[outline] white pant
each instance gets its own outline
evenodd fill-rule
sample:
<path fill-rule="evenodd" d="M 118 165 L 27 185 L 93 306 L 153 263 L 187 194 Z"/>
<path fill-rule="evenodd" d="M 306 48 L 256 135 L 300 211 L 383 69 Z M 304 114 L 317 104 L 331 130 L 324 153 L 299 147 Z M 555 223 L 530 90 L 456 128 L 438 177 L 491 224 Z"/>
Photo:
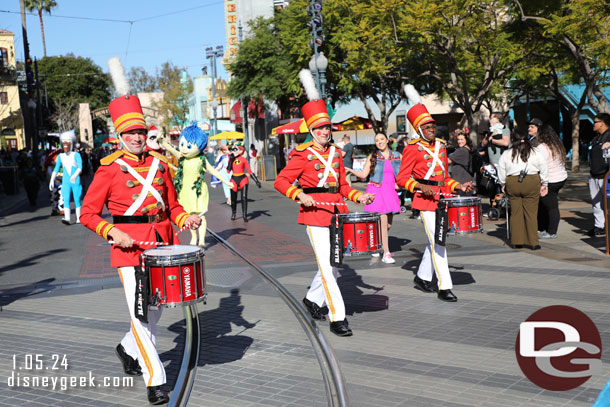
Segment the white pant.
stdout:
<path fill-rule="evenodd" d="M 155 310 L 149 309 L 148 314 L 148 323 L 146 324 L 137 319 L 134 314 L 136 281 L 135 283 L 135 267 L 119 267 L 118 270 L 122 282 L 131 320 L 131 329 L 125 335 L 120 344 L 125 348 L 126 353 L 138 361 L 142 369 L 143 377 L 147 387 L 163 385 L 166 381 L 166 376 L 164 368 L 156 349 L 156 337 L 157 323 L 161 316 L 162 312 L 162 308 Z"/>
<path fill-rule="evenodd" d="M 435 211 L 425 211 L 421 210 L 420 214 L 425 230 L 428 242 L 417 273 L 418 277 L 426 281 L 431 281 L 433 271 L 436 271 L 436 275 L 438 280 L 438 286 L 439 290 L 445 290 L 453 288 L 451 276 L 448 267 L 446 247 L 436 244 L 434 240 L 435 220 Z"/>
<path fill-rule="evenodd" d="M 602 204 L 604 196 L 604 179 L 589 178 L 589 185 L 590 195 L 592 199 L 593 212 L 594 218 L 594 225 L 596 228 L 605 229 L 605 222 L 604 211 L 602 207 Z"/>
<path fill-rule="evenodd" d="M 329 311 L 330 322 L 341 321 L 345 319 L 345 308 L 341 293 L 337 284 L 336 279 L 338 272 L 337 268 L 331 266 L 330 261 L 330 231 L 329 227 L 312 226 L 307 226 L 307 232 L 317 260 L 318 270 L 311 284 L 308 292 L 306 298 L 321 307 L 327 304 Z"/>

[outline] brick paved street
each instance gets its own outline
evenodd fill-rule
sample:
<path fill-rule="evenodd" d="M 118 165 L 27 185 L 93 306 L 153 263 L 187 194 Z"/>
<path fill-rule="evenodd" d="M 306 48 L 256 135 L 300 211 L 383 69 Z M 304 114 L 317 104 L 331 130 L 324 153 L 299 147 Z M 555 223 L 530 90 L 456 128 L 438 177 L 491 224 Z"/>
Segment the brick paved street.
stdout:
<path fill-rule="evenodd" d="M 610 356 L 603 352 L 603 369 L 582 386 L 568 392 L 552 392 L 541 389 L 524 377 L 516 362 L 514 347 L 519 324 L 540 307 L 557 304 L 573 306 L 586 313 L 596 323 L 606 347 L 610 340 L 610 312 L 607 289 L 610 282 L 609 259 L 600 251 L 604 239 L 591 239 L 581 234 L 591 222 L 591 207 L 583 198 L 584 178 L 577 175 L 562 194 L 562 219 L 558 240 L 543 243 L 542 251 L 511 250 L 503 243 L 503 221 L 485 222 L 485 234 L 448 238 L 449 263 L 459 301 L 450 305 L 412 288 L 412 282 L 425 242 L 421 223 L 398 215 L 390 234 L 390 248 L 396 252 L 397 263 L 389 266 L 369 257 L 348 260 L 339 277 L 354 337 L 340 338 L 329 333 L 327 321 L 318 324 L 333 348 L 346 380 L 351 406 L 590 406 L 610 376 Z M 129 326 L 120 283 L 107 261 L 108 245 L 80 226 L 64 227 L 43 203 L 35 212 L 20 211 L 8 216 L 5 202 L 0 245 L 3 254 L 0 266 L 0 325 L 0 406 L 147 406 L 144 383 L 139 377 L 130 385 L 111 388 L 85 386 L 66 390 L 7 386 L 11 375 L 66 376 L 124 377 L 113 349 Z M 198 371 L 189 406 L 326 406 L 324 386 L 314 353 L 298 322 L 273 289 L 219 244 L 209 237 L 206 263 L 209 288 L 208 303 L 199 305 L 202 340 Z M 274 192 L 269 182 L 261 190 L 250 188 L 252 220 L 245 225 L 240 217 L 232 223 L 220 190 L 213 190 L 207 225 L 271 273 L 300 301 L 316 270 L 304 229 L 295 223 L 298 206 Z M 184 331 L 182 310 L 166 309 L 159 325 L 158 348 L 170 379 L 166 387 L 171 390 L 181 360 Z M 26 371 L 13 368 L 13 355 L 23 362 L 26 354 L 43 354 L 44 368 Z M 46 369 L 54 354 L 66 355 L 69 369 Z M 184 244 L 189 240 L 188 232 L 180 236 Z"/>

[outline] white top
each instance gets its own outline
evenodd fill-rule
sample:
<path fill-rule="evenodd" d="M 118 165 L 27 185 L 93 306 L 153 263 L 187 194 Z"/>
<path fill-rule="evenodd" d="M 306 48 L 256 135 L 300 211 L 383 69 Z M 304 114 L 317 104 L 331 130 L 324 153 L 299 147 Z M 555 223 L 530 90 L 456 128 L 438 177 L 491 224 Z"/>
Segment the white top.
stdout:
<path fill-rule="evenodd" d="M 551 151 L 549 147 L 545 144 L 539 144 L 537 148 L 543 153 L 547 161 L 548 172 L 549 176 L 549 183 L 557 183 L 566 180 L 568 176 L 564 163 L 560 156 L 553 159 Z"/>
<path fill-rule="evenodd" d="M 513 162 L 512 157 L 512 148 L 505 151 L 501 156 L 498 165 L 498 172 L 499 180 L 502 185 L 506 185 L 506 176 L 518 176 L 522 170 L 527 169 L 527 175 L 539 174 L 542 185 L 548 185 L 549 179 L 547 161 L 543 153 L 536 147 L 534 147 L 531 152 L 527 162 L 528 163 L 524 163 L 518 154 Z"/>

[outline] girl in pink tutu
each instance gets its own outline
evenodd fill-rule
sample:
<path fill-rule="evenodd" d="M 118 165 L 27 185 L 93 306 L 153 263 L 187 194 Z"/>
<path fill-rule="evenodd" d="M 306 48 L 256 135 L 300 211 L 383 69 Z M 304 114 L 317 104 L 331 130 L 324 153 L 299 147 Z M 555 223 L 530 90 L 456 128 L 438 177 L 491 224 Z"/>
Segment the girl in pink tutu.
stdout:
<path fill-rule="evenodd" d="M 391 150 L 389 146 L 389 141 L 386 135 L 380 133 L 375 136 L 375 140 L 376 150 L 368 156 L 366 162 L 362 171 L 356 171 L 352 169 L 346 168 L 346 171 L 351 173 L 360 178 L 365 178 L 370 174 L 369 182 L 366 189 L 367 193 L 375 194 L 375 199 L 371 204 L 365 205 L 364 210 L 368 212 L 376 212 L 380 213 L 381 223 L 381 231 L 383 254 L 382 261 L 385 263 L 396 263 L 392 255 L 389 250 L 388 239 L 388 232 L 391 227 L 394 213 L 400 213 L 400 203 L 396 187 L 396 179 L 401 163 L 401 155 L 397 152 Z M 372 254 L 375 258 L 380 254 Z"/>

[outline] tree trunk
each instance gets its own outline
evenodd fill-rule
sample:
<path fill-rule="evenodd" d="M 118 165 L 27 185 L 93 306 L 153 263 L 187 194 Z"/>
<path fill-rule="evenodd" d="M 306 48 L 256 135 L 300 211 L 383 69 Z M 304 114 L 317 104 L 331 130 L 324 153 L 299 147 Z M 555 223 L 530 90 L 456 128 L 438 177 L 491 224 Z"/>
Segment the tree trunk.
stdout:
<path fill-rule="evenodd" d="M 46 44 L 45 38 L 43 21 L 42 14 L 42 10 L 39 9 L 39 16 L 41 31 L 43 47 L 44 57 L 47 57 Z"/>
<path fill-rule="evenodd" d="M 571 167 L 572 172 L 580 172 L 579 157 L 579 149 L 580 145 L 579 138 L 580 116 L 580 109 L 575 109 L 570 113 L 570 118 L 572 125 L 572 169 Z"/>

